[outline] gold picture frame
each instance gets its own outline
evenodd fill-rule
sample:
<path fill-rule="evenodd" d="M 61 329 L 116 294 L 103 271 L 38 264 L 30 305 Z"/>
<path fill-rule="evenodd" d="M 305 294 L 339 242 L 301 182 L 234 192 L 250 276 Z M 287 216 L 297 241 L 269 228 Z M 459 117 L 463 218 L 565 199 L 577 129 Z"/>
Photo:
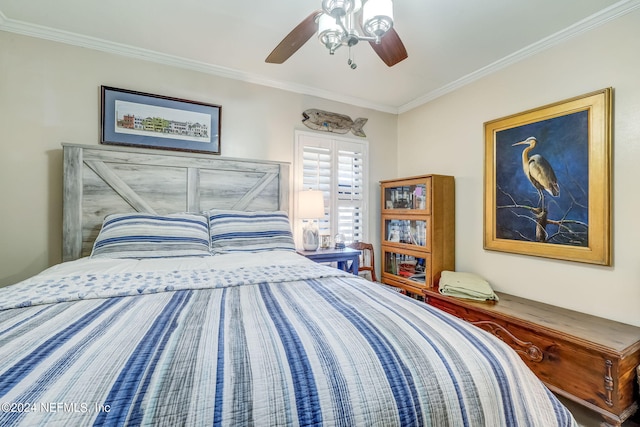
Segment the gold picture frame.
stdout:
<path fill-rule="evenodd" d="M 611 190 L 612 88 L 602 90 L 484 123 L 485 141 L 484 213 L 484 249 L 602 265 L 611 265 Z"/>

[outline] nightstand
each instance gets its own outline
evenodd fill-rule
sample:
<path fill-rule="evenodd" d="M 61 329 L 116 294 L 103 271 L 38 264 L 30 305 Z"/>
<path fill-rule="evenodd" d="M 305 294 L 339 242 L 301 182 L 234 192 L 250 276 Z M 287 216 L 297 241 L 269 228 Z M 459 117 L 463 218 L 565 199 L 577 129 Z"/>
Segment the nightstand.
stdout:
<path fill-rule="evenodd" d="M 348 248 L 342 249 L 319 249 L 315 251 L 297 251 L 297 253 L 313 261 L 318 263 L 333 262 L 337 262 L 338 268 L 342 270 L 349 271 L 355 275 L 358 275 L 359 261 L 359 257 L 361 253 L 359 250 Z M 351 268 L 349 269 L 348 261 L 351 261 Z"/>

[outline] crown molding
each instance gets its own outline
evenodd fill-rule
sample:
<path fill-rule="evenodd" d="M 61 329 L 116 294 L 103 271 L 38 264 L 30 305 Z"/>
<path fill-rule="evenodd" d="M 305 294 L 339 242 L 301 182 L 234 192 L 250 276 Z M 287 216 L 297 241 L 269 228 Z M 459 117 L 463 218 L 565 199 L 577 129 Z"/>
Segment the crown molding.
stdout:
<path fill-rule="evenodd" d="M 112 42 L 97 38 L 6 18 L 0 10 L 0 30 L 105 52 L 109 53 L 195 71 L 288 91 L 332 100 L 348 104 L 390 113 L 397 114 L 397 107 L 373 103 L 360 98 L 347 96 L 333 92 L 318 89 L 313 87 L 269 79 L 259 75 L 176 56 L 119 43 Z"/>
<path fill-rule="evenodd" d="M 427 93 L 406 104 L 399 106 L 376 104 L 361 98 L 347 96 L 334 92 L 322 90 L 313 87 L 269 79 L 257 74 L 250 73 L 144 49 L 38 25 L 15 20 L 8 18 L 0 11 L 0 30 L 96 50 L 218 76 L 306 95 L 318 97 L 365 108 L 393 114 L 401 114 L 456 90 L 518 62 L 618 18 L 640 7 L 640 0 L 623 0 L 573 25 L 441 87 Z"/>
<path fill-rule="evenodd" d="M 398 114 L 404 113 L 463 87 L 482 78 L 564 42 L 627 14 L 640 7 L 640 0 L 623 0 L 564 29 L 505 57 L 424 95 L 398 108 Z"/>

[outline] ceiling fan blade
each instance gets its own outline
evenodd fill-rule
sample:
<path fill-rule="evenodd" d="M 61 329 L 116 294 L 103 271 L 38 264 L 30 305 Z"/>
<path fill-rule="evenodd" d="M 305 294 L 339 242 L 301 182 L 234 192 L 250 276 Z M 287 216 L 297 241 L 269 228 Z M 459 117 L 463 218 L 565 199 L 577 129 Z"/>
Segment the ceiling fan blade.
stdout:
<path fill-rule="evenodd" d="M 400 62 L 408 57 L 408 55 L 403 43 L 394 28 L 391 28 L 382 38 L 380 44 L 376 44 L 373 40 L 369 42 L 373 49 L 384 62 L 390 67 Z"/>
<path fill-rule="evenodd" d="M 293 29 L 275 48 L 266 59 L 264 62 L 280 64 L 284 62 L 298 50 L 301 46 L 305 44 L 318 29 L 318 25 L 316 21 L 317 16 L 323 12 L 320 9 L 312 13 Z"/>

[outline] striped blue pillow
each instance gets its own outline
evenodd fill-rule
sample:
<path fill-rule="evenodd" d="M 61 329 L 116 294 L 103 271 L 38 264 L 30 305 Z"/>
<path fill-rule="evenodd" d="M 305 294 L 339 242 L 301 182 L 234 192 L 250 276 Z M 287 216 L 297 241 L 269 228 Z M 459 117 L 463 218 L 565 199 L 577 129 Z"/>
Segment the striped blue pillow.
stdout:
<path fill-rule="evenodd" d="M 282 211 L 257 211 L 251 212 L 228 210 L 212 210 L 208 212 L 211 243 L 211 250 L 215 254 L 238 252 L 257 252 L 275 250 L 286 250 L 295 251 L 295 246 L 287 213 Z"/>
<path fill-rule="evenodd" d="M 111 214 L 105 218 L 100 232 L 94 244 L 91 258 L 132 258 L 136 259 L 149 258 L 200 256 L 210 256 L 208 224 L 206 217 L 202 215 L 183 213 L 164 216 L 144 213 L 131 213 L 127 214 Z"/>

